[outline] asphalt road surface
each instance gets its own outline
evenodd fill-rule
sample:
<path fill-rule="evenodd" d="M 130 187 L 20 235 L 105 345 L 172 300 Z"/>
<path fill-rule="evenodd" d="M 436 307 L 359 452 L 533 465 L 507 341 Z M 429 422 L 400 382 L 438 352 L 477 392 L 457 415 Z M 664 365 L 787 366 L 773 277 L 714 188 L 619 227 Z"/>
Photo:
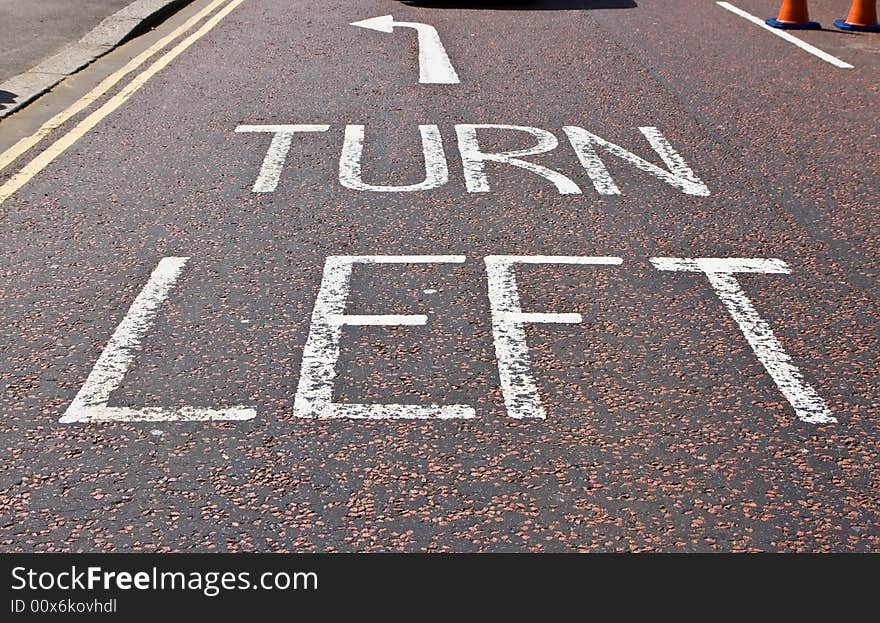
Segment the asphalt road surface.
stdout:
<path fill-rule="evenodd" d="M 880 547 L 878 327 L 878 76 L 880 35 L 816 31 L 794 34 L 826 57 L 787 41 L 712 1 L 624 0 L 406 4 L 388 0 L 200 0 L 145 39 L 128 44 L 40 102 L 0 124 L 0 337 L 0 548 L 4 551 L 877 551 Z M 827 26 L 848 9 L 848 1 L 811 1 L 811 13 Z M 735 7 L 761 18 L 776 15 L 775 0 L 734 0 Z M 43 122 L 76 108 L 22 148 Z M 89 99 L 89 90 L 106 78 L 113 83 Z"/>

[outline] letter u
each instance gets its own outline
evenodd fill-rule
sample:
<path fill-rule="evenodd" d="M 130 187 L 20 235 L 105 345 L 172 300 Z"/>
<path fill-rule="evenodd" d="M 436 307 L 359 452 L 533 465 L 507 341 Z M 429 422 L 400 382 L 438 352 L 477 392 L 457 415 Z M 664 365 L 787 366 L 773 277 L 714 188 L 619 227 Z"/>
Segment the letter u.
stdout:
<path fill-rule="evenodd" d="M 438 187 L 448 182 L 448 169 L 439 128 L 435 125 L 419 125 L 421 135 L 426 174 L 425 181 L 416 184 L 397 186 L 367 184 L 362 180 L 361 163 L 364 139 L 364 125 L 347 125 L 339 165 L 339 181 L 344 187 L 355 190 L 379 192 L 410 192 L 428 190 Z"/>

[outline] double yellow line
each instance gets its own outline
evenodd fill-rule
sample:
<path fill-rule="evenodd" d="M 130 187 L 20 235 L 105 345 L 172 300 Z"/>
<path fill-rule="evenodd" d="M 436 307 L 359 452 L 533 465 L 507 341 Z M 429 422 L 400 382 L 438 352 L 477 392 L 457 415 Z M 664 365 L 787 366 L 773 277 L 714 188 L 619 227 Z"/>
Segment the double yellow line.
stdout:
<path fill-rule="evenodd" d="M 225 5 L 198 29 L 169 50 L 129 82 L 115 95 L 40 153 L 15 174 L 0 186 L 0 205 L 105 118 L 125 102 L 143 85 L 195 42 L 210 31 L 244 0 L 214 0 L 178 28 L 130 61 L 126 65 L 109 76 L 85 95 L 41 126 L 35 133 L 20 140 L 0 155 L 0 171 L 31 149 L 51 133 L 98 99 L 123 79 L 142 65 L 219 7 Z"/>

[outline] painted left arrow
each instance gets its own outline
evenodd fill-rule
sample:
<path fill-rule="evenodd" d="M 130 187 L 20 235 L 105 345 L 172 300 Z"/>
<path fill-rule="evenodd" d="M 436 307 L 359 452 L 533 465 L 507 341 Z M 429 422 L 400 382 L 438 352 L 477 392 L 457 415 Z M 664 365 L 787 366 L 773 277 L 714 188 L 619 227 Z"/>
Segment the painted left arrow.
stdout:
<path fill-rule="evenodd" d="M 392 33 L 395 27 L 402 27 L 416 29 L 418 36 L 420 78 L 419 82 L 423 84 L 458 84 L 460 80 L 448 56 L 437 31 L 433 26 L 421 23 L 405 22 L 395 22 L 393 16 L 388 15 L 355 22 L 350 25 L 386 33 Z"/>

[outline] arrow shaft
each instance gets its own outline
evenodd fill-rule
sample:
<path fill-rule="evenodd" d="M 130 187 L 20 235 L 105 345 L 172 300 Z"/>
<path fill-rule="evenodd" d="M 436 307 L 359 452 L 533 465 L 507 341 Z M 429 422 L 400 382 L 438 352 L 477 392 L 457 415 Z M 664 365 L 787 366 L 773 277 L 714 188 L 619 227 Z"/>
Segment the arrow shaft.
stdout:
<path fill-rule="evenodd" d="M 460 80 L 448 56 L 437 31 L 433 26 L 426 24 L 403 22 L 395 22 L 394 26 L 414 28 L 417 32 L 418 37 L 419 53 L 420 83 L 427 84 L 458 84 Z"/>

